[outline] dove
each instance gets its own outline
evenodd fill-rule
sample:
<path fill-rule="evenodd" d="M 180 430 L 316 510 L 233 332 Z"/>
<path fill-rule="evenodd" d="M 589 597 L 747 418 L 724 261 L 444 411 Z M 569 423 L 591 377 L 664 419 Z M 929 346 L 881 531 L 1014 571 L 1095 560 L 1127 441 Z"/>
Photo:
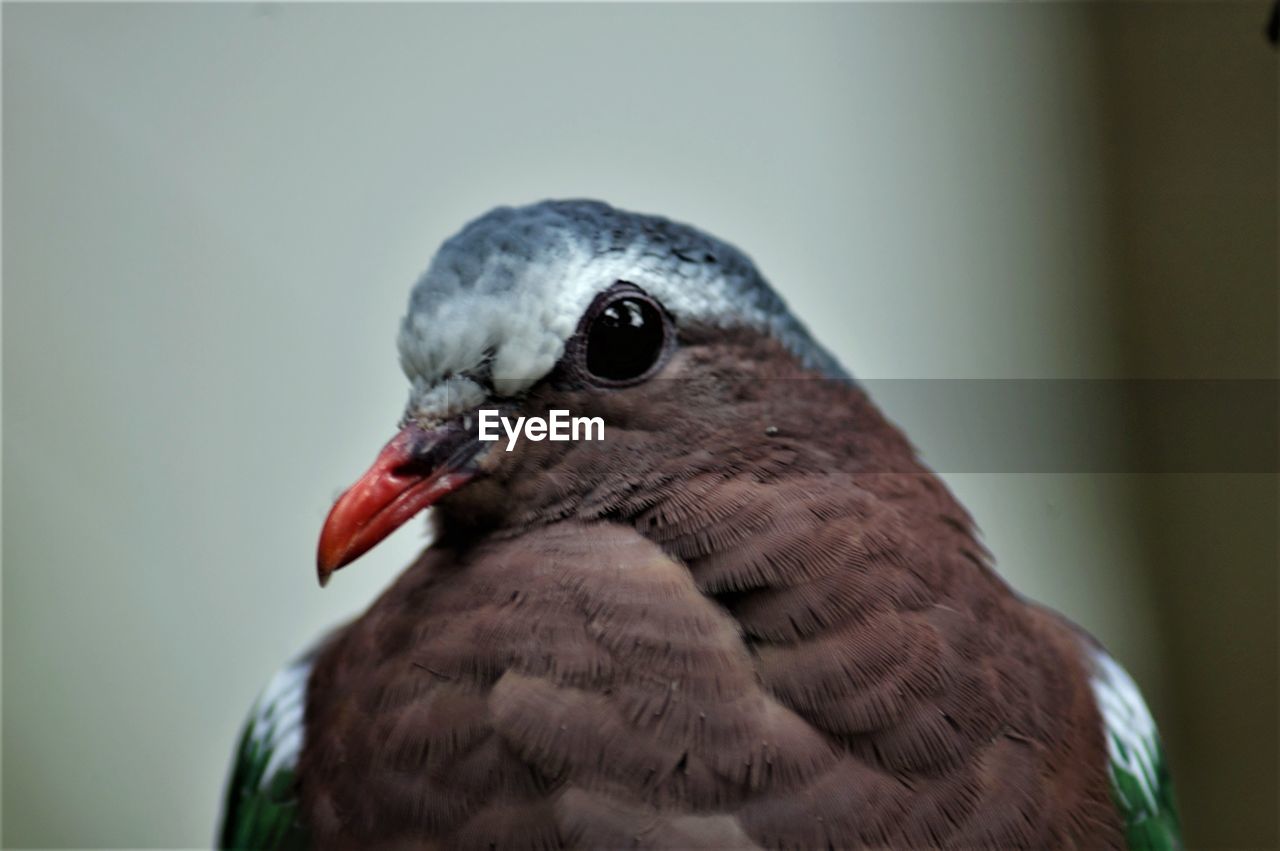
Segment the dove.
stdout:
<path fill-rule="evenodd" d="M 445 242 L 413 289 L 397 342 L 410 396 L 397 433 L 332 508 L 320 534 L 316 564 L 321 584 L 428 507 L 432 542 L 360 617 L 324 637 L 274 678 L 249 714 L 228 784 L 220 847 L 357 849 L 752 848 L 1177 848 L 1181 842 L 1169 775 L 1154 723 L 1134 682 L 1095 640 L 1057 614 L 1018 597 L 999 576 L 970 516 L 852 376 L 807 331 L 742 251 L 690 226 L 581 199 L 491 210 Z M 549 440 L 547 422 L 600 422 L 601 428 Z"/>

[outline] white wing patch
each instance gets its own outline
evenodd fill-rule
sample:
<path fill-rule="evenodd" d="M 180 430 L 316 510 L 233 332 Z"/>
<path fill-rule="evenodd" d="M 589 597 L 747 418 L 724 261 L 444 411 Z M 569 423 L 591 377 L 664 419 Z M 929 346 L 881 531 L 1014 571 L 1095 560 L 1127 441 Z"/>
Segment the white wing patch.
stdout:
<path fill-rule="evenodd" d="M 1157 772 L 1157 764 L 1160 758 L 1158 735 L 1154 721 L 1137 686 L 1127 672 L 1104 651 L 1094 650 L 1094 668 L 1091 684 L 1105 725 L 1109 758 L 1113 769 L 1123 769 L 1136 779 L 1146 802 L 1154 813 L 1161 809 L 1156 794 L 1160 782 Z"/>
<path fill-rule="evenodd" d="M 260 788 L 267 789 L 280 770 L 294 770 L 303 744 L 306 689 L 314 658 L 313 654 L 307 654 L 274 675 L 255 705 L 251 717 L 253 743 L 258 753 L 268 754 L 268 760 L 260 781 Z"/>
<path fill-rule="evenodd" d="M 297 766 L 304 740 L 305 706 L 307 687 L 315 656 L 314 650 L 301 656 L 275 675 L 254 703 L 241 735 L 228 783 L 217 847 L 229 849 L 301 849 L 306 847 L 305 831 L 298 821 L 295 783 Z"/>

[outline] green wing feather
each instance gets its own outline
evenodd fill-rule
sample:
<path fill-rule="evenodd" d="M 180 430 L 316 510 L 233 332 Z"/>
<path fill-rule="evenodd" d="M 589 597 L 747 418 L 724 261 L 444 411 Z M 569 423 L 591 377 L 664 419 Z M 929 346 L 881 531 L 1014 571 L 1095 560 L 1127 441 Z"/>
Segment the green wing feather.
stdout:
<path fill-rule="evenodd" d="M 1102 650 L 1094 650 L 1095 665 L 1092 684 L 1105 725 L 1108 745 L 1108 765 L 1113 797 L 1122 816 L 1130 851 L 1177 851 L 1182 848 L 1181 831 L 1174 801 L 1172 782 L 1155 725 L 1137 687 L 1127 673 Z"/>
<path fill-rule="evenodd" d="M 252 849 L 256 851 L 299 851 L 308 847 L 307 833 L 299 821 L 295 779 L 297 760 L 302 741 L 306 684 L 310 673 L 312 657 L 308 655 L 279 672 L 257 700 L 244 727 L 227 788 L 223 820 L 218 845 L 220 849 Z"/>

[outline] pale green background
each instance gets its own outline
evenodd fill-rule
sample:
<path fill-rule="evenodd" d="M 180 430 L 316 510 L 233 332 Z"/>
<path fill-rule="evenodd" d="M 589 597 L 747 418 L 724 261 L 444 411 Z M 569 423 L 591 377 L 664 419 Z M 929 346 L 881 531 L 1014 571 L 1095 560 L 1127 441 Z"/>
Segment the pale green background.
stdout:
<path fill-rule="evenodd" d="M 409 285 L 443 237 L 493 204 L 585 195 L 694 222 L 743 246 L 819 336 L 862 378 L 1275 377 L 1276 55 L 1262 39 L 1265 5 L 525 6 L 7 5 L 3 8 L 4 304 L 3 842 L 9 846 L 202 846 L 210 842 L 230 747 L 247 706 L 273 669 L 327 626 L 360 609 L 421 544 L 421 525 L 400 532 L 321 593 L 313 579 L 313 541 L 330 502 L 391 434 L 406 394 L 392 344 Z M 1276 843 L 1275 475 L 1196 476 L 949 474 L 1013 584 L 1087 625 L 1136 673 L 1168 738 L 1193 846 L 1270 847 Z M 947 432 L 945 420 L 902 423 L 927 456 Z"/>

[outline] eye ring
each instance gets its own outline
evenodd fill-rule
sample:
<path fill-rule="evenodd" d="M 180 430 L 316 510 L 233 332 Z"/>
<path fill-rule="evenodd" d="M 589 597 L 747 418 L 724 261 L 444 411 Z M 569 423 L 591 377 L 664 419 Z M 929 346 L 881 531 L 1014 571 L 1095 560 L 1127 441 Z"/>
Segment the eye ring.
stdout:
<path fill-rule="evenodd" d="M 674 346 L 675 330 L 670 316 L 661 304 L 635 285 L 624 281 L 619 281 L 596 297 L 581 318 L 574 336 L 573 360 L 577 373 L 593 384 L 604 387 L 627 387 L 647 381 L 664 366 Z"/>

